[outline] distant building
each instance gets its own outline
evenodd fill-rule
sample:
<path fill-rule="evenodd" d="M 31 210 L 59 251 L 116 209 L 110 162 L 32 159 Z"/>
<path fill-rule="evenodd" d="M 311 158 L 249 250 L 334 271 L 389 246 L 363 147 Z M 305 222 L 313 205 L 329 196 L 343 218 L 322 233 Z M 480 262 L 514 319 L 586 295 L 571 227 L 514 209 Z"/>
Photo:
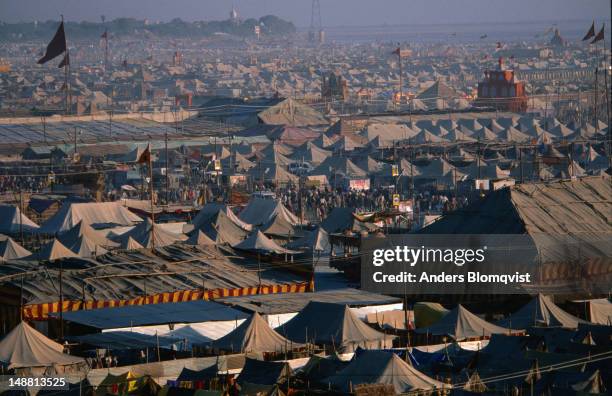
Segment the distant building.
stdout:
<path fill-rule="evenodd" d="M 475 103 L 478 106 L 493 107 L 500 110 L 505 110 L 515 112 L 525 112 L 527 109 L 528 99 L 525 92 L 525 86 L 523 82 L 517 81 L 513 70 L 503 70 L 503 59 L 500 57 L 498 70 L 489 70 L 485 71 L 485 79 L 478 84 L 478 97 Z"/>
<path fill-rule="evenodd" d="M 321 95 L 323 99 L 330 100 L 344 100 L 348 99 L 348 86 L 346 81 L 340 74 L 334 73 L 330 73 L 326 76 L 327 75 L 322 75 Z"/>

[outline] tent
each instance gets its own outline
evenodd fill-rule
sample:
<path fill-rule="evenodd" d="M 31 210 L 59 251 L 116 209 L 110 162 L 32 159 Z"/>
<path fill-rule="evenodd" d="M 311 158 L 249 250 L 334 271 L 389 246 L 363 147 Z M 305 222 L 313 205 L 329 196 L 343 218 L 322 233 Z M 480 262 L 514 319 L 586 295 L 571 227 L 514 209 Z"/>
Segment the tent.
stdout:
<path fill-rule="evenodd" d="M 268 223 L 276 216 L 280 214 L 287 219 L 293 225 L 299 224 L 299 218 L 292 213 L 279 201 L 275 199 L 257 198 L 251 198 L 247 205 L 239 215 L 239 218 L 244 222 L 255 225 L 260 225 Z"/>
<path fill-rule="evenodd" d="M 247 388 L 251 385 L 268 386 L 272 386 L 283 383 L 292 375 L 292 370 L 287 362 L 282 362 L 264 361 L 253 359 L 247 357 L 243 368 L 237 379 L 237 383 L 243 388 Z"/>
<path fill-rule="evenodd" d="M 57 213 L 47 220 L 40 228 L 37 232 L 47 234 L 54 234 L 68 231 L 82 221 L 85 224 L 94 227 L 130 226 L 143 220 L 131 212 L 117 202 L 105 202 L 85 203 L 65 202 Z"/>
<path fill-rule="evenodd" d="M 355 351 L 359 346 L 367 349 L 376 348 L 389 348 L 396 337 L 386 335 L 371 328 L 357 317 L 347 305 L 310 301 L 295 317 L 275 330 L 296 342 L 305 343 L 310 342 L 325 345 L 332 345 L 342 353 Z"/>
<path fill-rule="evenodd" d="M 229 217 L 224 210 L 218 210 L 214 215 L 210 217 L 205 221 L 198 221 L 198 228 L 191 232 L 191 237 L 195 238 L 194 234 L 198 234 L 199 231 L 201 231 L 217 244 L 226 244 L 233 245 L 237 244 L 241 241 L 249 234 L 232 219 L 233 212 L 232 211 Z M 241 225 L 246 223 L 240 221 Z"/>
<path fill-rule="evenodd" d="M 321 223 L 320 227 L 328 233 L 337 233 L 349 230 L 352 232 L 374 231 L 378 228 L 373 224 L 357 220 L 353 215 L 352 208 L 336 207 L 330 213 Z"/>
<path fill-rule="evenodd" d="M 69 245 L 64 245 L 69 249 L 74 252 L 77 256 L 85 258 L 89 258 L 108 253 L 106 249 L 97 244 L 86 236 L 82 235 L 73 243 Z"/>
<path fill-rule="evenodd" d="M 326 252 L 330 250 L 330 246 L 328 233 L 321 227 L 316 227 L 318 228 L 312 231 L 307 231 L 304 236 L 291 242 L 286 245 L 287 248 L 292 249 L 306 249 L 310 251 L 321 252 Z"/>
<path fill-rule="evenodd" d="M 0 233 L 7 234 L 18 234 L 22 230 L 25 232 L 34 232 L 40 227 L 30 219 L 24 214 L 23 214 L 19 208 L 11 205 L 6 205 L 2 204 L 0 207 Z"/>
<path fill-rule="evenodd" d="M 441 304 L 433 302 L 416 302 L 413 307 L 415 322 L 415 327 L 427 327 L 434 323 L 438 321 L 450 312 L 448 309 L 444 308 Z"/>
<path fill-rule="evenodd" d="M 195 230 L 186 242 L 187 243 L 191 245 L 216 245 L 215 241 L 214 241 L 203 232 L 202 231 L 198 229 L 199 230 Z"/>
<path fill-rule="evenodd" d="M 307 142 L 301 146 L 292 154 L 291 158 L 296 162 L 305 161 L 315 165 L 321 164 L 324 160 L 332 155 L 332 152 L 318 147 L 313 142 Z"/>
<path fill-rule="evenodd" d="M 494 334 L 507 334 L 511 332 L 510 329 L 492 324 L 480 318 L 466 309 L 462 305 L 458 305 L 455 309 L 452 310 L 441 319 L 430 326 L 416 329 L 416 332 L 422 334 L 430 334 L 436 336 L 451 336 L 457 341 L 473 338 L 485 337 Z"/>
<path fill-rule="evenodd" d="M 196 229 L 201 227 L 211 222 L 214 222 L 214 219 L 217 215 L 218 211 L 223 211 L 226 216 L 239 227 L 246 231 L 252 231 L 252 226 L 246 222 L 243 221 L 238 218 L 230 207 L 225 204 L 217 203 L 207 203 L 198 213 L 195 218 L 191 222 Z"/>
<path fill-rule="evenodd" d="M 282 336 L 270 327 L 268 323 L 256 311 L 252 316 L 231 332 L 223 337 L 212 342 L 211 346 L 222 350 L 242 353 L 257 352 L 285 352 L 293 348 L 299 348 L 304 345 L 294 343 Z"/>
<path fill-rule="evenodd" d="M 135 250 L 144 249 L 144 247 L 139 243 L 131 236 L 130 235 L 127 239 L 123 239 L 120 244 L 120 248 L 124 250 Z"/>
<path fill-rule="evenodd" d="M 170 245 L 177 241 L 186 240 L 186 236 L 182 234 L 177 234 L 167 231 L 161 225 L 153 223 L 148 216 L 145 220 L 127 232 L 116 237 L 115 239 L 122 247 L 128 245 L 128 240 L 130 237 L 140 245 L 146 248 L 157 247 L 162 247 Z"/>
<path fill-rule="evenodd" d="M 41 261 L 52 261 L 64 258 L 73 257 L 79 257 L 78 255 L 69 249 L 65 246 L 57 239 L 53 239 L 53 240 L 44 245 L 35 253 L 31 257 L 34 259 Z"/>
<path fill-rule="evenodd" d="M 324 356 L 312 355 L 306 364 L 300 368 L 298 375 L 302 378 L 312 381 L 319 381 L 323 378 L 329 377 L 344 369 L 349 363 L 340 359 L 337 354 L 332 354 L 328 356 Z"/>
<path fill-rule="evenodd" d="M 211 366 L 200 370 L 192 370 L 184 367 L 177 378 L 177 382 L 189 381 L 193 382 L 200 381 L 206 381 L 218 377 L 218 368 L 217 363 Z"/>
<path fill-rule="evenodd" d="M 269 254 L 296 254 L 300 252 L 283 248 L 275 242 L 264 235 L 261 231 L 257 230 L 251 234 L 248 238 L 233 246 L 236 249 L 242 250 L 254 253 Z"/>
<path fill-rule="evenodd" d="M 64 347 L 60 344 L 53 341 L 31 327 L 26 322 L 22 322 L 9 333 L 0 341 L 0 361 L 4 364 L 8 365 L 8 369 L 19 369 L 28 368 L 39 369 L 38 374 L 44 374 L 45 370 L 55 368 L 57 374 L 64 372 L 67 366 L 77 366 L 85 363 L 82 358 L 69 355 L 63 353 Z"/>
<path fill-rule="evenodd" d="M 302 104 L 290 98 L 289 98 L 258 113 L 258 118 L 261 123 L 265 124 L 280 125 L 303 126 L 327 125 L 328 122 L 323 115 L 312 108 L 304 104 Z"/>
<path fill-rule="evenodd" d="M 158 335 L 150 335 L 132 331 L 109 331 L 107 332 L 95 333 L 76 336 L 67 336 L 69 340 L 99 348 L 117 350 L 141 349 L 158 347 L 168 349 L 172 349 L 172 347 L 180 345 L 183 341 L 182 339 Z"/>
<path fill-rule="evenodd" d="M 603 325 L 612 326 L 612 302 L 608 299 L 602 298 L 600 299 L 596 299 L 588 300 L 584 303 L 588 304 L 588 315 L 590 322 Z"/>
<path fill-rule="evenodd" d="M 266 164 L 266 162 L 262 161 L 254 167 L 249 170 L 248 174 L 254 182 L 268 182 L 278 184 L 293 184 L 297 185 L 299 181 L 299 177 L 285 170 L 286 165 L 280 165 L 277 163 Z"/>
<path fill-rule="evenodd" d="M 110 240 L 100 233 L 96 231 L 90 226 L 81 220 L 73 227 L 58 236 L 58 238 L 65 246 L 70 247 L 75 245 L 84 237 L 93 244 L 104 247 L 115 247 L 119 244 Z"/>
<path fill-rule="evenodd" d="M 0 240 L 0 262 L 15 260 L 26 257 L 31 255 L 32 253 L 20 245 L 11 238 L 7 236 L 4 240 Z"/>
<path fill-rule="evenodd" d="M 347 178 L 368 178 L 367 172 L 359 167 L 349 159 L 345 157 L 333 156 L 326 159 L 310 173 L 313 175 L 324 175 L 331 179 L 335 174 L 339 174 Z"/>
<path fill-rule="evenodd" d="M 394 353 L 385 351 L 363 351 L 360 355 L 353 360 L 348 366 L 336 374 L 327 378 L 322 380 L 321 382 L 330 384 L 343 392 L 352 392 L 356 386 L 370 384 L 383 384 L 392 385 L 397 395 L 398 394 L 421 391 L 432 391 L 436 389 L 441 389 L 445 386 L 442 382 L 435 380 L 420 372 L 410 364 L 403 360 Z"/>
<path fill-rule="evenodd" d="M 119 375 L 114 375 L 109 372 L 96 389 L 96 396 L 107 395 L 126 395 L 130 394 L 142 396 L 156 396 L 160 388 L 149 375 L 138 377 L 129 371 Z"/>
<path fill-rule="evenodd" d="M 506 318 L 498 322 L 500 326 L 516 328 L 527 328 L 533 326 L 561 327 L 576 329 L 579 323 L 585 323 L 587 322 L 574 316 L 564 311 L 555 304 L 550 297 L 539 294 L 518 311 Z"/>

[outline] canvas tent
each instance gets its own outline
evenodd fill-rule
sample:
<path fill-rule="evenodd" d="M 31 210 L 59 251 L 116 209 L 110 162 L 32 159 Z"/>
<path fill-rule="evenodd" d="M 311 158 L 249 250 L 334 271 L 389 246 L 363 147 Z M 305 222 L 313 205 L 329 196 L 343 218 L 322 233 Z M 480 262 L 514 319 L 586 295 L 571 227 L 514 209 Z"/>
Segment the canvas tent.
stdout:
<path fill-rule="evenodd" d="M 291 375 L 292 371 L 288 363 L 284 362 L 277 362 L 256 360 L 247 357 L 243 368 L 237 379 L 237 382 L 241 389 L 241 394 L 258 394 L 260 391 L 266 394 L 278 384 L 284 383 Z"/>
<path fill-rule="evenodd" d="M 460 304 L 452 310 L 440 320 L 427 327 L 421 328 L 417 328 L 416 332 L 422 334 L 428 334 L 436 336 L 449 336 L 458 341 L 473 338 L 485 337 L 494 334 L 508 334 L 512 331 L 510 329 L 495 325 L 484 320 L 469 311 Z"/>
<path fill-rule="evenodd" d="M 11 260 L 15 260 L 26 257 L 31 255 L 32 253 L 20 245 L 11 238 L 7 237 L 2 240 L 2 236 L 0 236 L 0 263 Z"/>
<path fill-rule="evenodd" d="M 78 366 L 85 362 L 82 358 L 69 355 L 63 353 L 63 346 L 53 341 L 31 327 L 26 322 L 22 322 L 9 333 L 0 341 L 0 361 L 10 369 L 30 369 L 33 374 L 49 374 L 69 372 L 73 369 L 78 369 Z"/>
<path fill-rule="evenodd" d="M 212 342 L 210 346 L 223 350 L 243 353 L 256 352 L 284 352 L 294 348 L 298 348 L 304 345 L 295 343 L 283 337 L 269 326 L 267 322 L 256 311 L 252 316 L 231 332 L 223 337 Z"/>
<path fill-rule="evenodd" d="M 218 210 L 215 215 L 210 216 L 206 221 L 198 221 L 198 225 L 196 229 L 192 231 L 191 236 L 195 238 L 194 235 L 201 231 L 217 244 L 225 244 L 234 245 L 239 243 L 247 236 L 247 232 L 229 216 L 227 215 L 225 210 Z M 241 225 L 246 223 L 240 221 Z"/>
<path fill-rule="evenodd" d="M 279 214 L 283 217 L 289 220 L 289 222 L 293 225 L 299 224 L 299 218 L 292 213 L 278 200 L 274 199 L 256 198 L 252 198 L 247 205 L 239 215 L 239 218 L 244 222 L 255 225 L 261 225 L 270 222 L 273 218 Z"/>
<path fill-rule="evenodd" d="M 116 202 L 75 203 L 73 202 L 65 202 L 57 213 L 47 220 L 40 228 L 37 232 L 47 234 L 55 234 L 65 232 L 77 225 L 81 221 L 85 224 L 93 227 L 130 226 L 143 220 Z"/>
<path fill-rule="evenodd" d="M 0 206 L 0 234 L 7 234 L 11 235 L 20 233 L 22 230 L 27 233 L 34 232 L 40 227 L 19 210 L 19 208 L 11 205 L 4 205 L 4 204 Z"/>
<path fill-rule="evenodd" d="M 151 220 L 147 217 L 145 220 L 127 232 L 116 237 L 115 240 L 121 244 L 121 246 L 126 246 L 129 238 L 131 238 L 140 245 L 146 248 L 157 247 L 162 247 L 170 245 L 177 241 L 187 240 L 186 236 L 182 234 L 176 234 L 168 231 L 158 224 L 153 224 Z"/>
<path fill-rule="evenodd" d="M 448 309 L 444 308 L 441 304 L 433 302 L 416 302 L 413 307 L 415 322 L 415 327 L 426 327 L 431 325 L 438 321 L 450 312 Z"/>
<path fill-rule="evenodd" d="M 230 207 L 224 204 L 216 203 L 207 203 L 198 213 L 191 223 L 193 224 L 194 228 L 200 228 L 205 225 L 212 222 L 214 223 L 215 218 L 220 210 L 233 222 L 239 227 L 246 231 L 252 231 L 252 226 L 246 222 L 243 221 L 238 218 Z"/>
<path fill-rule="evenodd" d="M 326 252 L 330 250 L 330 246 L 328 233 L 321 227 L 317 227 L 317 229 L 310 231 L 306 231 L 305 235 L 298 239 L 287 244 L 286 247 L 290 249 L 306 249 L 310 251 L 321 252 Z"/>
<path fill-rule="evenodd" d="M 390 348 L 395 337 L 386 335 L 373 329 L 362 321 L 345 305 L 321 302 L 311 301 L 292 319 L 280 327 L 276 329 L 282 335 L 295 342 L 305 343 L 309 342 L 324 345 L 332 345 L 339 351 L 345 353 L 354 351 L 359 347 L 368 349 L 377 348 Z"/>
<path fill-rule="evenodd" d="M 90 226 L 81 220 L 73 227 L 67 231 L 59 235 L 58 238 L 65 246 L 69 247 L 76 245 L 84 237 L 93 244 L 103 247 L 116 247 L 117 243 L 110 240 L 100 233 L 96 231 Z"/>
<path fill-rule="evenodd" d="M 202 231 L 198 229 L 199 230 L 195 230 L 186 242 L 187 243 L 191 245 L 215 245 L 216 243 Z"/>
<path fill-rule="evenodd" d="M 321 224 L 321 228 L 329 234 L 343 232 L 349 229 L 351 232 L 374 231 L 378 228 L 373 224 L 357 220 L 353 215 L 352 208 L 337 207 L 332 209 L 329 215 L 325 218 Z"/>
<path fill-rule="evenodd" d="M 352 392 L 356 386 L 363 384 L 385 384 L 392 385 L 397 395 L 409 392 L 428 391 L 443 389 L 444 384 L 420 372 L 393 352 L 381 351 L 371 350 L 373 351 L 363 351 L 345 368 L 336 374 L 321 381 L 321 382 L 330 384 L 343 392 Z"/>
<path fill-rule="evenodd" d="M 57 239 L 53 239 L 53 240 L 44 245 L 35 253 L 31 257 L 36 260 L 43 261 L 53 261 L 58 260 L 63 258 L 78 257 L 78 255 L 69 249 L 65 246 Z"/>
<path fill-rule="evenodd" d="M 500 326 L 516 328 L 526 328 L 534 326 L 559 327 L 570 328 L 574 329 L 578 327 L 578 324 L 586 322 L 564 311 L 555 304 L 550 297 L 539 294 L 518 311 L 506 318 L 498 322 Z"/>
<path fill-rule="evenodd" d="M 272 254 L 296 254 L 300 252 L 287 249 L 280 246 L 275 242 L 264 235 L 261 231 L 257 230 L 251 234 L 248 238 L 233 246 L 236 249 L 242 250 L 254 253 L 259 253 L 267 255 Z"/>
<path fill-rule="evenodd" d="M 281 102 L 264 110 L 258 114 L 259 121 L 264 124 L 300 126 L 309 126 L 324 125 L 329 124 L 323 115 L 312 108 L 308 106 L 295 101 L 291 97 Z"/>

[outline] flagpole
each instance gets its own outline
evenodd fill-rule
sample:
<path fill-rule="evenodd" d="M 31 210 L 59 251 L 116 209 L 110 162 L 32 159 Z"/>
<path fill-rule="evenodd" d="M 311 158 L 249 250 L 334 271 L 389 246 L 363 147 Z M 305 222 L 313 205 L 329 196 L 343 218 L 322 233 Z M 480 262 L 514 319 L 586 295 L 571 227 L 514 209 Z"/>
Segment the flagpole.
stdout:
<path fill-rule="evenodd" d="M 151 245 L 153 251 L 155 248 L 155 237 L 154 228 L 155 220 L 154 207 L 153 188 L 152 153 L 151 147 L 149 142 L 148 151 L 149 149 L 148 158 L 149 175 L 150 181 L 149 180 L 150 195 L 151 217 Z"/>
<path fill-rule="evenodd" d="M 610 116 L 610 105 L 609 100 L 610 92 L 608 86 L 608 74 L 612 66 L 612 62 L 608 65 L 606 53 L 606 45 L 605 34 L 604 32 L 602 43 L 603 41 L 603 55 L 604 61 L 603 65 L 604 69 L 605 98 L 606 102 L 606 109 L 608 130 L 607 135 L 607 150 L 608 162 L 609 166 L 612 165 L 612 158 L 611 154 L 612 148 L 612 135 L 611 128 L 612 128 Z M 606 27 L 604 22 L 604 27 L 601 28 L 603 29 Z M 598 127 L 597 122 L 595 127 Z"/>

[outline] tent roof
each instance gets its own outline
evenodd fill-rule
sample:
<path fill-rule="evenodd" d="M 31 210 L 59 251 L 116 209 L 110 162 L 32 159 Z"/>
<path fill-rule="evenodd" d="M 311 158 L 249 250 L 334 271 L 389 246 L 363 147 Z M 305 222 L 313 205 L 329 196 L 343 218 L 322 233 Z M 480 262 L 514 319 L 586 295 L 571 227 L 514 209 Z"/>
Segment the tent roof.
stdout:
<path fill-rule="evenodd" d="M 326 159 L 310 173 L 313 175 L 326 175 L 329 179 L 335 173 L 341 174 L 348 178 L 363 178 L 367 177 L 367 173 L 346 157 L 331 156 Z"/>
<path fill-rule="evenodd" d="M 255 360 L 247 357 L 243 368 L 236 381 L 241 385 L 246 383 L 250 384 L 265 385 L 273 385 L 286 379 L 291 375 L 291 368 L 287 362 L 279 362 Z"/>
<path fill-rule="evenodd" d="M 336 374 L 322 381 L 330 383 L 344 392 L 349 392 L 351 387 L 362 384 L 388 384 L 393 386 L 396 393 L 400 394 L 412 391 L 440 389 L 445 385 L 442 382 L 435 380 L 420 372 L 411 365 L 392 352 L 372 350 L 373 351 L 364 350 L 348 366 Z"/>
<path fill-rule="evenodd" d="M 518 311 L 506 318 L 498 322 L 500 326 L 516 328 L 526 328 L 534 326 L 561 327 L 576 329 L 579 323 L 585 323 L 587 322 L 574 316 L 564 311 L 560 308 L 547 296 L 539 294 Z"/>
<path fill-rule="evenodd" d="M 85 335 L 68 337 L 69 340 L 97 347 L 98 348 L 121 350 L 155 348 L 157 347 L 170 349 L 173 345 L 183 342 L 181 339 L 161 335 L 155 336 L 132 331 L 110 331 L 108 332 L 94 333 Z"/>
<path fill-rule="evenodd" d="M 285 100 L 258 113 L 258 117 L 261 122 L 265 124 L 301 126 L 320 125 L 324 125 L 329 124 L 323 115 L 307 105 L 302 104 L 290 98 Z"/>
<path fill-rule="evenodd" d="M 112 247 L 117 246 L 117 243 L 110 240 L 96 231 L 82 220 L 73 227 L 58 236 L 58 239 L 66 246 L 70 248 L 75 245 L 84 237 L 89 241 L 97 246 Z"/>
<path fill-rule="evenodd" d="M 207 203 L 198 213 L 191 223 L 193 224 L 194 228 L 200 228 L 211 222 L 215 222 L 218 212 L 222 211 L 229 220 L 233 222 L 237 226 L 245 231 L 252 231 L 252 225 L 243 221 L 237 216 L 235 214 L 231 208 L 225 204 L 217 203 Z"/>
<path fill-rule="evenodd" d="M 140 245 L 146 248 L 157 247 L 161 247 L 170 245 L 177 241 L 187 239 L 186 235 L 173 233 L 166 230 L 159 224 L 154 224 L 148 216 L 145 220 L 127 232 L 118 236 L 116 239 L 122 246 L 127 246 L 128 239 L 130 237 Z"/>
<path fill-rule="evenodd" d="M 348 230 L 354 232 L 369 231 L 373 231 L 378 228 L 373 224 L 357 220 L 353 215 L 353 208 L 337 207 L 332 209 L 329 215 L 325 218 L 321 224 L 321 227 L 328 233 L 336 233 Z"/>
<path fill-rule="evenodd" d="M 52 240 L 40 248 L 33 256 L 36 260 L 41 260 L 52 261 L 57 260 L 62 258 L 73 257 L 79 257 L 78 255 L 69 249 L 65 246 L 57 239 Z"/>
<path fill-rule="evenodd" d="M 32 253 L 20 245 L 11 238 L 6 236 L 6 239 L 0 241 L 0 262 L 4 261 L 20 259 L 31 255 Z"/>
<path fill-rule="evenodd" d="M 320 252 L 326 252 L 330 250 L 330 246 L 328 233 L 321 227 L 317 227 L 316 230 L 306 232 L 305 235 L 298 239 L 287 244 L 286 247 L 292 249 L 306 249 L 315 251 Z"/>
<path fill-rule="evenodd" d="M 220 210 L 197 228 L 202 231 L 213 240 L 216 244 L 226 244 L 233 245 L 238 243 L 244 239 L 247 235 L 247 231 L 242 228 L 228 216 L 224 210 Z"/>
<path fill-rule="evenodd" d="M 251 234 L 248 238 L 237 244 L 233 246 L 234 248 L 247 251 L 266 254 L 295 254 L 299 252 L 283 248 L 267 237 L 259 230 L 257 230 Z"/>
<path fill-rule="evenodd" d="M 255 352 L 282 352 L 287 350 L 291 344 L 295 348 L 301 347 L 301 344 L 295 344 L 283 337 L 269 326 L 269 324 L 259 314 L 255 312 L 244 322 L 230 333 L 212 343 L 212 347 L 225 350 L 238 351 L 242 353 Z"/>
<path fill-rule="evenodd" d="M 184 323 L 193 323 L 209 321 L 229 321 L 248 318 L 247 314 L 230 307 L 212 301 L 200 300 L 186 302 L 138 305 L 67 312 L 63 312 L 63 319 L 99 329 L 116 329 L 161 324 Z"/>
<path fill-rule="evenodd" d="M 45 367 L 57 365 L 69 365 L 82 363 L 84 359 L 63 353 L 63 346 L 53 341 L 31 327 L 26 322 L 22 322 L 9 333 L 0 341 L 0 361 L 9 364 L 9 369 L 28 367 Z"/>
<path fill-rule="evenodd" d="M 299 219 L 284 206 L 279 200 L 254 197 L 250 199 L 246 207 L 240 212 L 239 217 L 242 221 L 250 224 L 259 225 L 265 224 L 273 220 L 275 216 L 280 215 L 286 218 L 291 224 L 295 225 L 299 223 Z"/>
<path fill-rule="evenodd" d="M 259 164 L 249 170 L 249 174 L 253 179 L 255 181 L 259 181 L 263 179 L 265 181 L 269 181 L 275 183 L 292 183 L 297 184 L 299 177 L 295 175 L 290 173 L 282 166 L 277 163 L 271 163 L 267 166 L 264 162 L 260 162 Z"/>
<path fill-rule="evenodd" d="M 65 245 L 66 247 L 75 253 L 80 257 L 93 257 L 107 253 L 107 250 L 101 246 L 97 244 L 86 235 L 82 235 L 71 244 L 69 245 Z"/>
<path fill-rule="evenodd" d="M 47 220 L 40 228 L 37 232 L 51 234 L 61 233 L 69 230 L 80 222 L 93 227 L 128 226 L 143 220 L 131 212 L 117 202 L 106 202 L 84 203 L 65 202 L 57 213 Z"/>
<path fill-rule="evenodd" d="M 452 310 L 438 321 L 428 327 L 416 329 L 416 333 L 426 333 L 434 335 L 445 336 L 447 335 L 452 337 L 457 341 L 466 339 L 487 336 L 494 334 L 507 334 L 509 329 L 492 324 L 480 318 L 466 309 L 462 305 L 458 305 L 455 309 Z"/>
<path fill-rule="evenodd" d="M 24 214 L 22 214 L 19 208 L 15 206 L 2 204 L 0 207 L 0 233 L 9 234 L 16 234 L 20 232 L 22 225 L 25 232 L 32 232 L 40 227 Z"/>
<path fill-rule="evenodd" d="M 193 234 L 191 235 L 187 241 L 188 244 L 195 245 L 216 245 L 215 241 L 214 241 L 208 236 L 205 233 L 198 229 L 199 230 L 195 230 Z"/>
<path fill-rule="evenodd" d="M 352 351 L 359 346 L 374 347 L 384 348 L 386 344 L 391 342 L 395 337 L 386 335 L 371 328 L 356 316 L 347 305 L 311 301 L 293 318 L 277 329 L 282 334 L 293 341 L 302 343 L 311 342 L 322 344 L 334 343 L 338 350 Z M 304 332 L 307 327 L 308 333 Z"/>

